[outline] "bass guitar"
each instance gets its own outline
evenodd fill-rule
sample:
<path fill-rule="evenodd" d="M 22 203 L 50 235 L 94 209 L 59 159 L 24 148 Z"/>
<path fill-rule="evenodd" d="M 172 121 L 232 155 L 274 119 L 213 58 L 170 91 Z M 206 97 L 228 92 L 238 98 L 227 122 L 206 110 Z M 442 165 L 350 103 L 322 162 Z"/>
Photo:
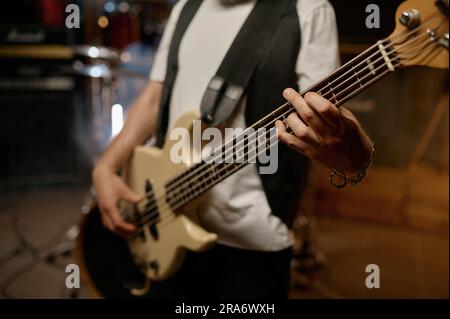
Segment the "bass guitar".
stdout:
<path fill-rule="evenodd" d="M 163 148 L 137 146 L 123 171 L 123 178 L 135 193 L 145 195 L 145 200 L 136 205 L 124 203 L 121 210 L 126 220 L 135 224 L 138 232 L 128 240 L 119 237 L 106 230 L 102 225 L 98 208 L 93 200 L 81 220 L 77 251 L 77 256 L 84 282 L 96 297 L 137 297 L 145 295 L 149 290 L 152 281 L 166 280 L 177 271 L 187 250 L 199 252 L 209 248 L 217 241 L 217 235 L 202 228 L 197 221 L 196 206 L 202 194 L 246 165 L 246 163 L 206 163 L 174 164 L 170 159 L 170 150 L 174 143 L 168 139 Z M 399 6 L 396 13 L 397 22 L 394 32 L 386 38 L 379 41 L 325 78 L 301 93 L 317 92 L 338 107 L 379 80 L 401 68 L 412 66 L 426 66 L 438 68 L 448 68 L 449 35 L 448 30 L 448 0 L 407 0 Z M 256 131 L 261 128 L 272 129 L 276 120 L 283 119 L 296 110 L 287 102 L 249 127 Z M 193 112 L 180 117 L 176 126 L 192 130 L 193 121 L 199 117 Z M 249 151 L 249 138 L 243 138 L 237 146 Z"/>

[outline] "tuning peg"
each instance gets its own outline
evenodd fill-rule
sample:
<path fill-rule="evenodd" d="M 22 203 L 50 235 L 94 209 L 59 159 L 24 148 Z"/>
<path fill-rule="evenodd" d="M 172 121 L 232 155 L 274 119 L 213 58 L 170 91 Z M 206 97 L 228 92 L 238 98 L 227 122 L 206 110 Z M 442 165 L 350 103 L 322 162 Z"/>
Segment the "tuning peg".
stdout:
<path fill-rule="evenodd" d="M 436 32 L 436 30 L 432 29 L 427 29 L 427 33 L 430 39 L 430 40 L 434 42 L 438 40 L 438 36 Z"/>
<path fill-rule="evenodd" d="M 420 12 L 414 9 L 412 9 L 403 12 L 400 17 L 399 20 L 401 24 L 409 29 L 413 29 L 420 25 L 421 21 Z"/>
<path fill-rule="evenodd" d="M 439 43 L 440 45 L 448 50 L 449 48 L 449 33 L 445 33 L 444 36 L 439 39 Z"/>

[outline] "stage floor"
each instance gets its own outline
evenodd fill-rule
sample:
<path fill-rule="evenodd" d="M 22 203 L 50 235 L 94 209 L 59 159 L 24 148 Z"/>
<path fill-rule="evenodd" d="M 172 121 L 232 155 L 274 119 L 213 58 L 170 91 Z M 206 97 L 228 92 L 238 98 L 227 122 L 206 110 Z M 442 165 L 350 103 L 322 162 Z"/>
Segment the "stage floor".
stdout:
<path fill-rule="evenodd" d="M 317 239 L 326 259 L 325 267 L 310 284 L 309 288 L 300 287 L 298 283 L 299 277 L 294 273 L 290 295 L 293 298 L 430 298 L 449 298 L 448 284 L 449 254 L 448 235 L 439 235 L 429 232 L 390 226 L 379 223 L 358 222 L 350 219 L 328 218 L 317 219 Z M 57 258 L 54 264 L 47 263 L 45 257 L 57 245 L 63 240 L 70 226 L 76 224 L 80 214 L 80 206 L 87 190 L 79 187 L 65 187 L 67 188 L 23 191 L 16 193 L 3 194 L 0 198 L 0 286 L 0 298 L 68 298 L 72 296 L 65 286 L 65 266 L 73 261 L 73 257 L 69 256 Z M 380 289 L 368 289 L 365 285 L 365 267 L 369 264 L 377 264 L 380 268 Z M 12 256 L 12 252 L 21 245 L 13 226 L 15 218 L 21 234 L 39 255 L 35 259 L 29 250 Z M 81 289 L 76 297 L 87 297 L 86 293 Z"/>

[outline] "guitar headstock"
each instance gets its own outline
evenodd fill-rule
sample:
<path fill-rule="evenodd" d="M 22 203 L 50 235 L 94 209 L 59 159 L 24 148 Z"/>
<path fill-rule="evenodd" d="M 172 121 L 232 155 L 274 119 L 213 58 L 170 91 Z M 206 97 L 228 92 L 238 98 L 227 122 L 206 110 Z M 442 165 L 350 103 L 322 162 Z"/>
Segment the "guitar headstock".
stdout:
<path fill-rule="evenodd" d="M 420 65 L 438 68 L 448 68 L 449 64 L 449 24 L 448 20 L 449 4 L 449 0 L 407 0 L 398 7 L 396 14 L 397 21 L 395 30 L 389 37 L 391 44 L 395 50 L 402 66 L 409 66 Z"/>

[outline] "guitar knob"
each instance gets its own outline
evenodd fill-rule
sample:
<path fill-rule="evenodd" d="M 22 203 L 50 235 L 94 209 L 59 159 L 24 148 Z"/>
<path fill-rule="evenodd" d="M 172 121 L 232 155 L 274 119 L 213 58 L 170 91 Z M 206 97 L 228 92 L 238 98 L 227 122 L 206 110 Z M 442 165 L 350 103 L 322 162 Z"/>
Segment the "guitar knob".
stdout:
<path fill-rule="evenodd" d="M 414 9 L 412 9 L 403 12 L 400 17 L 399 20 L 401 24 L 411 30 L 415 28 L 420 25 L 421 21 L 420 20 L 420 12 Z"/>
<path fill-rule="evenodd" d="M 153 272 L 158 272 L 159 268 L 159 264 L 157 260 L 153 259 L 155 260 L 153 260 L 149 263 L 149 267 L 155 271 Z"/>
<path fill-rule="evenodd" d="M 449 33 L 445 33 L 443 37 L 441 37 L 440 41 L 439 39 L 439 43 L 440 45 L 448 50 L 449 48 Z"/>

